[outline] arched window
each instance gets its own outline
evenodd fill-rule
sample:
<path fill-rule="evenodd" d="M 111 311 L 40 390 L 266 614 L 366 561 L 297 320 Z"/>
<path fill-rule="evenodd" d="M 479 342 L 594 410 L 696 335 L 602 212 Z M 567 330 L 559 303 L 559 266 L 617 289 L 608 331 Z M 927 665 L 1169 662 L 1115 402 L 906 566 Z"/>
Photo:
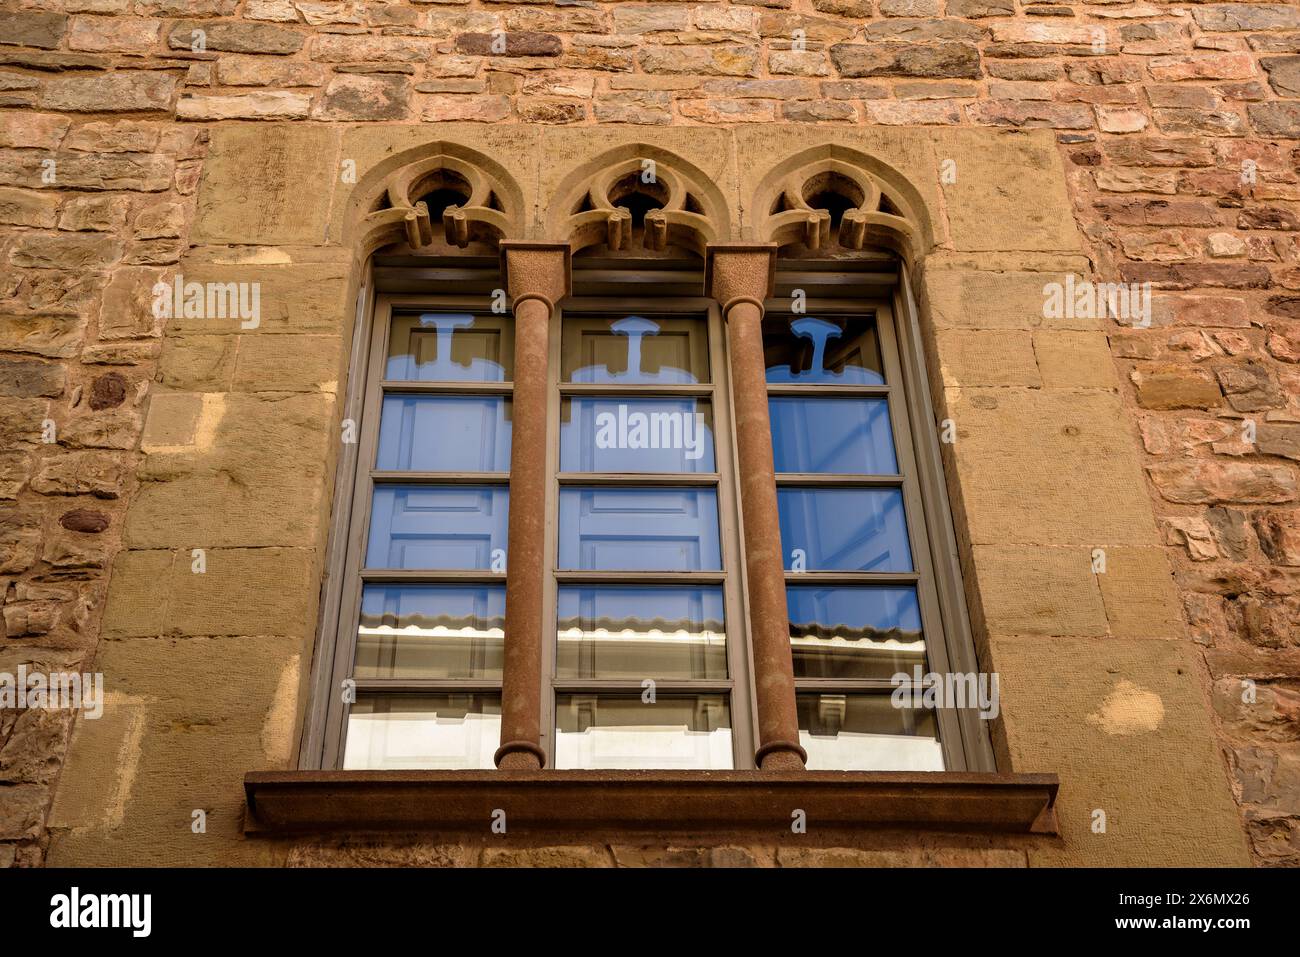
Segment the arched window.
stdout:
<path fill-rule="evenodd" d="M 630 145 L 563 180 L 537 237 L 525 242 L 508 183 L 462 156 L 440 156 L 397 171 L 367 217 L 376 237 L 350 392 L 358 433 L 355 460 L 344 463 L 317 684 L 317 712 L 304 753 L 323 768 L 502 768 L 506 767 L 719 769 L 807 765 L 811 769 L 919 770 L 992 769 L 986 734 L 970 710 L 921 700 L 928 674 L 976 674 L 925 377 L 902 258 L 922 238 L 905 194 L 838 155 L 788 163 L 759 184 L 754 243 L 736 244 L 726 199 L 700 171 L 663 151 Z M 718 250 L 746 270 L 762 273 L 749 293 L 719 274 Z"/>

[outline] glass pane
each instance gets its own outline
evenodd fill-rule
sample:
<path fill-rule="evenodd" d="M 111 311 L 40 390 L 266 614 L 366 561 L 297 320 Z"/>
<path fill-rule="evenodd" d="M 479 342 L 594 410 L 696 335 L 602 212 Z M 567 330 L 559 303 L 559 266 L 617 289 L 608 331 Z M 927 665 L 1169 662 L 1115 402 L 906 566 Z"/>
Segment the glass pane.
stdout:
<path fill-rule="evenodd" d="M 778 473 L 898 474 L 887 404 L 885 399 L 815 398 L 773 397 L 769 401 L 775 468 Z"/>
<path fill-rule="evenodd" d="M 716 490 L 710 489 L 563 487 L 560 492 L 559 568 L 569 570 L 616 570 L 679 571 L 720 569 L 721 563 Z"/>
<path fill-rule="evenodd" d="M 510 401 L 503 397 L 418 396 L 391 394 L 383 398 L 376 468 L 384 470 L 505 472 L 509 470 L 511 433 Z"/>
<path fill-rule="evenodd" d="M 513 364 L 513 325 L 505 316 L 478 316 L 462 313 L 425 313 L 417 315 L 395 315 L 392 320 L 385 378 L 390 380 L 499 382 L 510 380 Z"/>
<path fill-rule="evenodd" d="M 505 588 L 493 585 L 426 585 L 366 584 L 363 589 L 354 674 L 358 678 L 480 678 L 501 676 L 505 610 Z"/>
<path fill-rule="evenodd" d="M 931 710 L 894 707 L 888 694 L 800 693 L 796 695 L 800 743 L 808 753 L 808 770 L 856 770 L 943 771 L 944 765 L 935 716 Z"/>
<path fill-rule="evenodd" d="M 901 490 L 896 488 L 778 488 L 778 504 L 784 560 L 786 569 L 809 570 L 900 572 L 912 570 L 912 566 Z"/>
<path fill-rule="evenodd" d="M 675 695 L 659 694 L 653 704 L 643 703 L 639 695 L 581 693 L 556 695 L 556 767 L 562 769 L 729 769 L 733 768 L 732 739 L 727 695 L 721 694 Z"/>
<path fill-rule="evenodd" d="M 866 317 L 775 316 L 763 322 L 764 348 L 768 383 L 883 384 L 884 376 L 874 319 Z"/>
<path fill-rule="evenodd" d="M 557 676 L 564 678 L 692 679 L 726 678 L 727 670 L 722 589 L 715 587 L 610 586 L 562 586 L 558 595 L 558 631 Z"/>
<path fill-rule="evenodd" d="M 500 694 L 452 693 L 421 695 L 360 695 L 350 709 L 343 766 L 347 769 L 494 769 L 493 757 L 500 743 Z"/>
<path fill-rule="evenodd" d="M 561 470 L 571 472 L 583 471 L 617 473 L 699 473 L 715 471 L 712 405 L 708 400 L 684 399 L 623 399 L 602 397 L 565 399 L 562 404 L 560 432 Z"/>
<path fill-rule="evenodd" d="M 925 648 L 915 587 L 909 586 L 826 587 L 811 585 L 788 586 L 787 599 L 795 677 L 808 678 L 872 678 L 888 680 L 901 671 L 911 675 L 914 666 L 925 664 Z"/>
<path fill-rule="evenodd" d="M 583 318 L 566 320 L 563 327 L 561 369 L 562 381 L 579 383 L 660 384 L 700 383 L 709 381 L 706 322 L 699 319 L 628 315 L 615 318 Z"/>
<path fill-rule="evenodd" d="M 503 486 L 419 486 L 382 485 L 374 489 L 366 565 L 370 568 L 504 571 L 507 541 L 508 509 L 508 489 Z"/>

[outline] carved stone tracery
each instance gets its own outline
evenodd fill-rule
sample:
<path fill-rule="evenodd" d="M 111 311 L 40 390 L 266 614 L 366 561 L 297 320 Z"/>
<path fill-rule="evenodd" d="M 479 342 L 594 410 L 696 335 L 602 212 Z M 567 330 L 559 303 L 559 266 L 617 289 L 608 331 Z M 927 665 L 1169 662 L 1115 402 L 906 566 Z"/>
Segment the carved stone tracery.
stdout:
<path fill-rule="evenodd" d="M 891 249 L 910 257 L 924 252 L 928 244 L 922 233 L 921 205 L 904 179 L 882 164 L 843 150 L 818 148 L 813 156 L 795 157 L 773 168 L 760 184 L 755 196 L 755 235 L 761 241 L 776 243 L 780 247 L 799 245 L 808 250 L 833 253 L 835 247 L 856 252 L 873 246 Z"/>
<path fill-rule="evenodd" d="M 435 243 L 434 215 L 441 217 L 441 234 L 448 245 L 464 249 L 477 240 L 492 243 L 522 235 L 521 191 L 491 161 L 471 155 L 457 155 L 441 147 L 438 151 L 400 167 L 386 177 L 372 204 L 357 226 L 370 249 L 403 241 L 414 250 Z M 432 215 L 426 197 L 438 197 L 437 209 Z"/>
<path fill-rule="evenodd" d="M 703 255 L 708 244 L 726 240 L 730 232 L 727 208 L 719 189 L 688 164 L 659 150 L 631 148 L 617 150 L 617 155 L 601 157 L 572 174 L 566 182 L 578 181 L 575 187 L 557 192 L 560 213 L 553 215 L 549 225 L 555 234 L 570 242 L 575 253 L 589 246 L 604 245 L 614 252 L 633 249 L 637 232 L 643 248 L 659 253 L 671 246 L 681 246 Z M 638 223 L 637 210 L 644 211 Z"/>

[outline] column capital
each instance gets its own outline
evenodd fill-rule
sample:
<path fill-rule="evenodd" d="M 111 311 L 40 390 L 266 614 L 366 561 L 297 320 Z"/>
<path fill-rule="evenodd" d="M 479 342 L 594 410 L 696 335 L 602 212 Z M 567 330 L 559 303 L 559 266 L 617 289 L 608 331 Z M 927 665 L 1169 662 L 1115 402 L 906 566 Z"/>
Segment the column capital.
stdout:
<path fill-rule="evenodd" d="M 552 313 L 556 304 L 572 292 L 572 253 L 570 244 L 523 240 L 504 240 L 499 244 L 501 271 L 506 290 L 512 301 L 528 298 L 535 298 L 546 302 Z"/>
<path fill-rule="evenodd" d="M 774 295 L 777 244 L 727 243 L 714 243 L 706 246 L 706 255 L 704 285 L 705 295 L 715 299 L 725 307 L 736 299 L 756 301 L 760 306 L 763 300 Z"/>

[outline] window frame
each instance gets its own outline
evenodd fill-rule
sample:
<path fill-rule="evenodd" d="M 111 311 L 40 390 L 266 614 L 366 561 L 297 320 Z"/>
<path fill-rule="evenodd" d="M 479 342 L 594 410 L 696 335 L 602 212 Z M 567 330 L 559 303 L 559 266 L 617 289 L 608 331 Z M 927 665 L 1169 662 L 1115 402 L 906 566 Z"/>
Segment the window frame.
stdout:
<path fill-rule="evenodd" d="M 365 546 L 369 535 L 371 481 L 359 464 L 374 461 L 378 438 L 381 369 L 394 306 L 482 312 L 486 297 L 497 284 L 495 264 L 442 261 L 427 264 L 404 257 L 389 262 L 373 260 L 358 291 L 342 418 L 356 423 L 357 442 L 339 445 L 328 550 L 322 577 L 320 621 L 298 766 L 304 769 L 341 769 L 346 726 L 340 683 L 352 673 Z M 919 319 L 905 264 L 895 256 L 874 256 L 850 263 L 777 261 L 777 289 L 807 288 L 809 309 L 863 314 L 877 307 L 888 310 L 892 350 L 887 349 L 881 332 L 882 359 L 895 365 L 885 376 L 902 386 L 891 394 L 890 419 L 905 486 L 905 506 L 914 565 L 928 564 L 932 573 L 931 603 L 937 604 L 941 625 L 935 639 L 925 618 L 927 671 L 979 672 L 956 532 L 947 492 L 952 464 L 940 448 L 931 391 L 943 387 L 929 376 Z M 575 282 L 599 288 L 599 294 L 570 297 L 553 310 L 547 375 L 548 427 L 545 549 L 552 566 L 546 570 L 542 621 L 554 628 L 558 587 L 556 579 L 558 505 L 560 325 L 565 312 L 622 309 L 632 300 L 654 305 L 647 311 L 696 310 L 708 315 L 723 574 L 735 576 L 735 587 L 724 590 L 735 768 L 752 770 L 757 717 L 735 454 L 734 415 L 725 330 L 719 305 L 711 298 L 684 293 L 681 286 L 694 284 L 690 266 L 661 273 L 636 271 L 637 260 L 610 264 L 575 264 Z M 941 709 L 938 718 L 946 771 L 997 771 L 988 726 L 972 709 Z M 555 706 L 555 639 L 543 640 L 541 744 L 553 757 Z M 500 691 L 498 679 L 428 679 L 414 683 L 419 691 Z M 415 580 L 504 584 L 507 574 L 484 572 L 417 572 Z M 440 390 L 425 383 L 410 391 L 473 392 L 475 385 L 506 396 L 514 383 L 452 383 Z M 789 311 L 792 300 L 776 295 L 765 302 L 766 313 Z M 912 471 L 904 469 L 900 442 L 910 444 Z M 627 296 L 609 294 L 627 271 Z M 451 484 L 448 473 L 438 473 L 434 484 Z M 508 472 L 485 484 L 508 484 Z M 909 428 L 901 429 L 898 408 Z M 922 538 L 913 529 L 922 521 Z"/>
<path fill-rule="evenodd" d="M 501 694 L 501 678 L 354 678 L 358 623 L 363 589 L 367 583 L 496 585 L 504 589 L 507 574 L 483 570 L 406 570 L 365 568 L 374 488 L 380 485 L 483 485 L 508 488 L 509 472 L 460 472 L 386 471 L 376 467 L 383 397 L 390 394 L 513 396 L 513 379 L 500 382 L 428 382 L 385 379 L 384 373 L 394 314 L 411 310 L 485 312 L 483 297 L 381 293 L 376 295 L 370 309 L 364 361 L 360 366 L 360 417 L 356 422 L 356 455 L 351 474 L 350 504 L 341 568 L 331 568 L 340 584 L 335 603 L 337 610 L 322 746 L 321 767 L 342 769 L 351 704 L 343 702 L 341 682 L 352 679 L 356 698 L 366 692 L 408 695 L 444 693 Z"/>
<path fill-rule="evenodd" d="M 806 298 L 807 315 L 861 316 L 873 319 L 882 365 L 884 384 L 820 384 L 768 383 L 766 395 L 770 397 L 824 397 L 885 398 L 898 473 L 885 475 L 776 472 L 776 488 L 892 488 L 901 490 L 913 570 L 909 572 L 833 571 L 785 571 L 786 587 L 805 585 L 852 586 L 902 584 L 915 587 L 921 617 L 926 672 L 945 673 L 952 670 L 928 523 L 919 477 L 920 467 L 916 454 L 916 423 L 908 409 L 906 382 L 896 329 L 896 311 L 890 299 Z M 965 743 L 957 710 L 937 707 L 935 717 L 945 771 L 966 770 Z M 850 678 L 802 678 L 795 676 L 795 692 L 889 694 L 897 687 L 888 679 Z M 794 314 L 786 303 L 769 302 L 763 319 Z"/>
<path fill-rule="evenodd" d="M 559 587 L 568 584 L 707 584 L 720 586 L 723 594 L 728 675 L 725 679 L 691 679 L 655 680 L 656 694 L 689 693 L 720 693 L 728 697 L 734 770 L 753 769 L 758 709 L 752 689 L 753 668 L 744 579 L 738 480 L 735 457 L 732 402 L 722 314 L 717 301 L 706 297 L 657 296 L 636 289 L 626 297 L 571 296 L 555 309 L 550 321 L 547 378 L 548 409 L 546 567 L 543 594 L 543 621 L 548 624 L 542 654 L 541 743 L 553 767 L 556 743 L 556 696 L 568 693 L 642 693 L 639 679 L 560 679 L 556 674 Z M 692 487 L 717 488 L 721 570 L 693 572 L 577 572 L 558 569 L 559 491 L 564 485 Z M 712 402 L 715 467 L 714 473 L 560 473 L 560 415 L 563 399 L 581 396 L 678 396 L 707 399 Z M 621 313 L 653 315 L 694 316 L 705 322 L 710 382 L 678 385 L 650 384 L 563 383 L 560 370 L 564 319 Z"/>

